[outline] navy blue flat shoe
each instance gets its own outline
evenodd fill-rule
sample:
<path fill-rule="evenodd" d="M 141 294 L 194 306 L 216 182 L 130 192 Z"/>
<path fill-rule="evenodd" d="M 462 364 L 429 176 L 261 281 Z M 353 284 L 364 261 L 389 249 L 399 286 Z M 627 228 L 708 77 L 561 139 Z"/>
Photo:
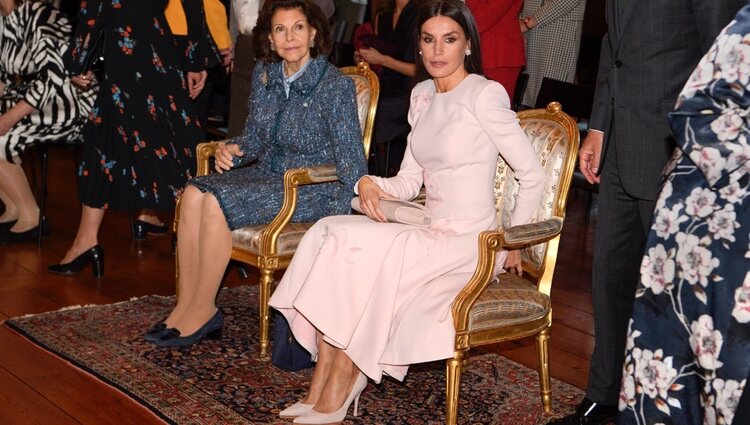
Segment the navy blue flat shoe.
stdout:
<path fill-rule="evenodd" d="M 9 229 L 4 232 L 0 232 L 0 245 L 7 245 L 14 244 L 37 241 L 39 237 L 39 233 L 41 232 L 42 236 L 48 236 L 50 233 L 50 226 L 47 220 L 43 219 L 42 223 L 28 230 L 21 232 L 14 232 Z"/>
<path fill-rule="evenodd" d="M 154 342 L 166 333 L 167 327 L 163 320 L 146 331 L 144 335 L 144 339 L 150 342 Z"/>
<path fill-rule="evenodd" d="M 173 328 L 169 328 L 158 338 L 153 342 L 160 347 L 186 347 L 191 346 L 199 342 L 204 338 L 213 339 L 219 339 L 221 336 L 221 332 L 223 324 L 223 317 L 219 309 L 214 316 L 193 334 L 183 337 L 180 336 L 180 330 Z"/>

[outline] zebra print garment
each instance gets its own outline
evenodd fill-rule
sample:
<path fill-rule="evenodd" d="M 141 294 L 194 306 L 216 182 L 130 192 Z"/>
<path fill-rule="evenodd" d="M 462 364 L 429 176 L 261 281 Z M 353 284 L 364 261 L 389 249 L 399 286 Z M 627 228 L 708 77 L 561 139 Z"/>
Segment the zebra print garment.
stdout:
<path fill-rule="evenodd" d="M 44 1 L 34 0 L 25 0 L 8 16 L 0 16 L 0 83 L 6 87 L 0 92 L 0 114 L 4 114 L 18 102 L 24 100 L 37 110 L 23 118 L 5 134 L 0 136 L 0 159 L 20 164 L 20 155 L 30 143 L 62 140 L 75 142 L 80 139 L 80 130 L 94 102 L 95 94 L 94 90 L 82 91 L 74 87 L 66 75 L 62 57 L 68 47 L 71 26 L 67 18 Z"/>

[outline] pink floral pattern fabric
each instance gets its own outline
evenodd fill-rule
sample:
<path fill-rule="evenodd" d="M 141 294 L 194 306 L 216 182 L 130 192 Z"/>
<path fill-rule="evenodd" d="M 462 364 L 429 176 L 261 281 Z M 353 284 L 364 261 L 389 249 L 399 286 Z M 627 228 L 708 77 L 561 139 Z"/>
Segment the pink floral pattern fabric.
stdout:
<path fill-rule="evenodd" d="M 750 8 L 748 4 L 720 35 L 688 81 L 670 118 L 678 147 L 657 203 L 651 230 L 641 267 L 641 281 L 637 291 L 629 329 L 620 400 L 619 424 L 731 424 L 750 369 L 750 252 L 749 233 L 750 125 Z"/>

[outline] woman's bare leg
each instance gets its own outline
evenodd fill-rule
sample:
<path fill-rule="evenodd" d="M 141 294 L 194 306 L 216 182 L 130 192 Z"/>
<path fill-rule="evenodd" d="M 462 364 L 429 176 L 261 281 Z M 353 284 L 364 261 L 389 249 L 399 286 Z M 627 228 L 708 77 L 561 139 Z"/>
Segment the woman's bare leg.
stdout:
<path fill-rule="evenodd" d="M 339 410 L 346 400 L 349 395 L 360 372 L 360 371 L 343 350 L 331 347 L 335 350 L 330 371 L 326 382 L 322 392 L 313 409 L 318 412 L 323 413 L 331 413 Z"/>
<path fill-rule="evenodd" d="M 323 340 L 322 334 L 319 331 L 317 334 L 318 352 L 317 360 L 307 396 L 301 401 L 305 404 L 316 404 L 320 397 L 326 384 L 337 350 L 332 346 Z"/>
<path fill-rule="evenodd" d="M 209 320 L 216 312 L 215 299 L 231 255 L 231 233 L 217 199 L 210 193 L 203 193 L 192 187 L 188 187 L 183 195 L 189 197 L 182 206 L 178 231 L 178 249 L 180 260 L 180 292 L 177 305 L 166 321 L 167 326 L 177 328 L 183 336 L 191 335 Z M 199 195 L 189 194 L 197 191 Z"/>
<path fill-rule="evenodd" d="M 39 218 L 39 208 L 34 197 L 23 169 L 20 165 L 11 163 L 5 160 L 0 160 L 0 191 L 4 196 L 0 196 L 7 208 L 0 221 L 10 221 L 17 218 L 17 221 L 11 229 L 14 232 L 21 232 L 29 230 L 37 226 Z"/>
<path fill-rule="evenodd" d="M 98 232 L 104 217 L 105 210 L 100 208 L 93 208 L 83 204 L 81 218 L 77 234 L 74 242 L 60 262 L 62 265 L 70 262 L 80 255 L 98 244 Z"/>

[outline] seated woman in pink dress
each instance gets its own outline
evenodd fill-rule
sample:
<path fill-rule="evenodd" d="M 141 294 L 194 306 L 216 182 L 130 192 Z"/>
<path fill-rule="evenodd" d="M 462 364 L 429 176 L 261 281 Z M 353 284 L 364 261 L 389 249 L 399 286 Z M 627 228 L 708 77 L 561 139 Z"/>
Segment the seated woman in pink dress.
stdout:
<path fill-rule="evenodd" d="M 294 423 L 320 424 L 341 421 L 367 384 L 367 377 L 379 383 L 384 373 L 402 381 L 410 364 L 452 357 L 454 336 L 450 307 L 455 296 L 475 271 L 478 233 L 498 227 L 493 190 L 496 161 L 499 153 L 513 169 L 521 187 L 511 217 L 512 225 L 528 223 L 542 196 L 545 174 L 511 107 L 504 87 L 481 76 L 482 72 L 478 34 L 473 17 L 461 0 L 441 0 L 422 4 L 418 13 L 418 75 L 422 81 L 412 90 L 408 119 L 412 129 L 399 174 L 391 179 L 365 175 L 356 185 L 366 216 L 334 216 L 321 219 L 303 238 L 294 258 L 269 303 L 286 317 L 297 340 L 317 361 L 307 397 L 279 413 L 285 417 L 296 416 Z M 424 183 L 427 196 L 426 207 L 431 212 L 432 224 L 427 228 L 387 222 L 379 206 L 379 199 L 395 198 L 407 200 L 416 196 Z M 500 252 L 498 264 L 518 273 L 522 272 L 519 252 Z"/>

